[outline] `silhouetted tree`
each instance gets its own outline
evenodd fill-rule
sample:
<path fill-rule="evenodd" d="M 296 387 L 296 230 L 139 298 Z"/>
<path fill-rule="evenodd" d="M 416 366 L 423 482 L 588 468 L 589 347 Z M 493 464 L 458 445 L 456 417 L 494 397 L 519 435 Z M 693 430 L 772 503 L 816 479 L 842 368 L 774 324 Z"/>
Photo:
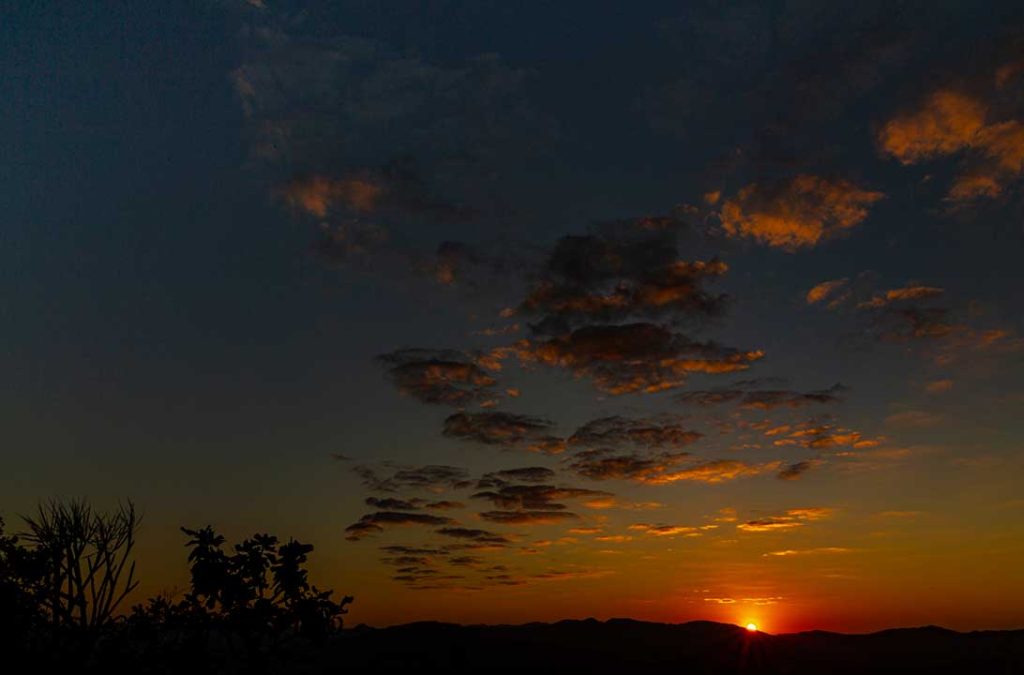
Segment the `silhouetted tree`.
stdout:
<path fill-rule="evenodd" d="M 279 636 L 300 635 L 311 638 L 319 638 L 340 627 L 352 597 L 344 596 L 339 603 L 332 600 L 333 590 L 321 591 L 309 583 L 305 565 L 314 546 L 295 541 L 280 545 L 277 537 L 266 534 L 256 534 L 233 547 L 234 552 L 230 555 L 223 550 L 225 539 L 209 526 L 197 530 L 181 529 L 190 538 L 188 542 L 191 586 L 185 601 L 204 610 L 211 616 L 247 633 L 262 632 Z"/>
<path fill-rule="evenodd" d="M 6 653 L 12 648 L 23 650 L 36 638 L 45 618 L 40 607 L 40 599 L 43 594 L 43 581 L 46 575 L 43 558 L 39 553 L 22 545 L 17 536 L 5 535 L 4 522 L 0 517 L 0 645 Z"/>
<path fill-rule="evenodd" d="M 134 504 L 129 500 L 110 513 L 95 510 L 84 500 L 50 500 L 39 505 L 35 515 L 22 517 L 29 529 L 23 538 L 31 546 L 37 564 L 41 564 L 42 577 L 34 590 L 38 604 L 51 625 L 86 630 L 101 627 L 111 621 L 124 598 L 136 588 L 135 565 L 132 556 L 139 519 Z"/>

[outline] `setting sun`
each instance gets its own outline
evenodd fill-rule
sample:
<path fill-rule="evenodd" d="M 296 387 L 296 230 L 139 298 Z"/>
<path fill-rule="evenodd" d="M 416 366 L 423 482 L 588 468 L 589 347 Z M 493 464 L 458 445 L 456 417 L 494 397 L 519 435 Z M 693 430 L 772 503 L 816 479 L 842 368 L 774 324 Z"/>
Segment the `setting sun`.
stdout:
<path fill-rule="evenodd" d="M 747 623 L 746 625 L 746 629 L 751 632 L 756 632 L 758 629 L 757 624 L 753 623 Z"/>

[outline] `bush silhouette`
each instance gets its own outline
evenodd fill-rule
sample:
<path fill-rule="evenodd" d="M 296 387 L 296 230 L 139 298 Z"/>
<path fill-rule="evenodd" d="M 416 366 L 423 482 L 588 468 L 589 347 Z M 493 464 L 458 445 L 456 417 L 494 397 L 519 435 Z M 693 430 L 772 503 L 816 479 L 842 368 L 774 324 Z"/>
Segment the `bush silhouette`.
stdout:
<path fill-rule="evenodd" d="M 201 610 L 208 616 L 234 628 L 248 632 L 261 631 L 277 635 L 300 635 L 317 639 L 342 626 L 341 620 L 353 598 L 347 595 L 339 602 L 331 601 L 332 591 L 321 591 L 308 582 L 307 556 L 315 547 L 295 541 L 280 545 L 277 537 L 266 534 L 256 534 L 233 547 L 235 552 L 229 555 L 222 549 L 226 539 L 208 526 L 198 530 L 181 529 L 190 538 L 188 542 L 191 579 L 191 588 L 183 602 L 193 610 Z"/>
<path fill-rule="evenodd" d="M 8 535 L 0 518 L 0 650 L 32 659 L 37 665 L 58 664 L 98 670 L 129 667 L 138 672 L 177 672 L 187 668 L 195 672 L 255 672 L 267 669 L 277 656 L 293 661 L 309 644 L 322 642 L 342 628 L 342 618 L 353 598 L 347 595 L 335 603 L 330 590 L 322 591 L 311 584 L 306 566 L 314 546 L 292 540 L 282 543 L 274 535 L 256 534 L 227 550 L 224 537 L 208 526 L 196 530 L 181 528 L 187 539 L 190 587 L 180 600 L 159 595 L 133 607 L 128 616 L 118 612 L 121 604 L 138 585 L 132 555 L 140 519 L 131 500 L 109 512 L 97 511 L 83 500 L 42 502 L 32 516 L 23 516 L 26 527 L 24 534 Z"/>

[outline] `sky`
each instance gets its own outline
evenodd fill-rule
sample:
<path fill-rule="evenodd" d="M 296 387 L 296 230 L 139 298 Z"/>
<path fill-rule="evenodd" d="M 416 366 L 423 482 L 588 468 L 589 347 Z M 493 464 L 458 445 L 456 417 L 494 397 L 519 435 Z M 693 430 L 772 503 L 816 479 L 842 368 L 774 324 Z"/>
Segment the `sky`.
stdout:
<path fill-rule="evenodd" d="M 1024 8 L 1019 3 L 901 2 L 305 2 L 198 0 L 185 3 L 15 3 L 0 26 L 0 424 L 4 430 L 0 514 L 11 524 L 43 498 L 83 496 L 104 507 L 130 497 L 143 511 L 137 597 L 183 591 L 188 580 L 182 526 L 213 525 L 234 541 L 263 530 L 315 544 L 313 579 L 355 598 L 349 622 L 386 625 L 418 620 L 506 623 L 588 617 L 755 622 L 768 632 L 938 624 L 961 630 L 1024 626 L 1024 292 Z"/>

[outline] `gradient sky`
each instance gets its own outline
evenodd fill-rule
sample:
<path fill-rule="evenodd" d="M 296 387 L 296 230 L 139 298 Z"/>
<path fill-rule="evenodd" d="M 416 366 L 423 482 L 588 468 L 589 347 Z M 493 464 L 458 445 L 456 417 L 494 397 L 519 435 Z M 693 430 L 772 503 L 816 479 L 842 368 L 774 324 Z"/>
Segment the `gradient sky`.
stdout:
<path fill-rule="evenodd" d="M 317 584 L 356 595 L 350 621 L 381 625 L 423 619 L 496 623 L 620 616 L 666 621 L 755 621 L 771 632 L 818 628 L 852 631 L 933 623 L 960 629 L 1024 626 L 1024 335 L 1024 10 L 1020 3 L 929 3 L 707 2 L 206 2 L 183 3 L 14 3 L 0 25 L 0 321 L 3 516 L 10 522 L 48 495 L 87 496 L 102 506 L 130 496 L 144 509 L 140 596 L 182 588 L 188 579 L 180 525 L 213 524 L 234 539 L 261 530 L 313 542 Z"/>

